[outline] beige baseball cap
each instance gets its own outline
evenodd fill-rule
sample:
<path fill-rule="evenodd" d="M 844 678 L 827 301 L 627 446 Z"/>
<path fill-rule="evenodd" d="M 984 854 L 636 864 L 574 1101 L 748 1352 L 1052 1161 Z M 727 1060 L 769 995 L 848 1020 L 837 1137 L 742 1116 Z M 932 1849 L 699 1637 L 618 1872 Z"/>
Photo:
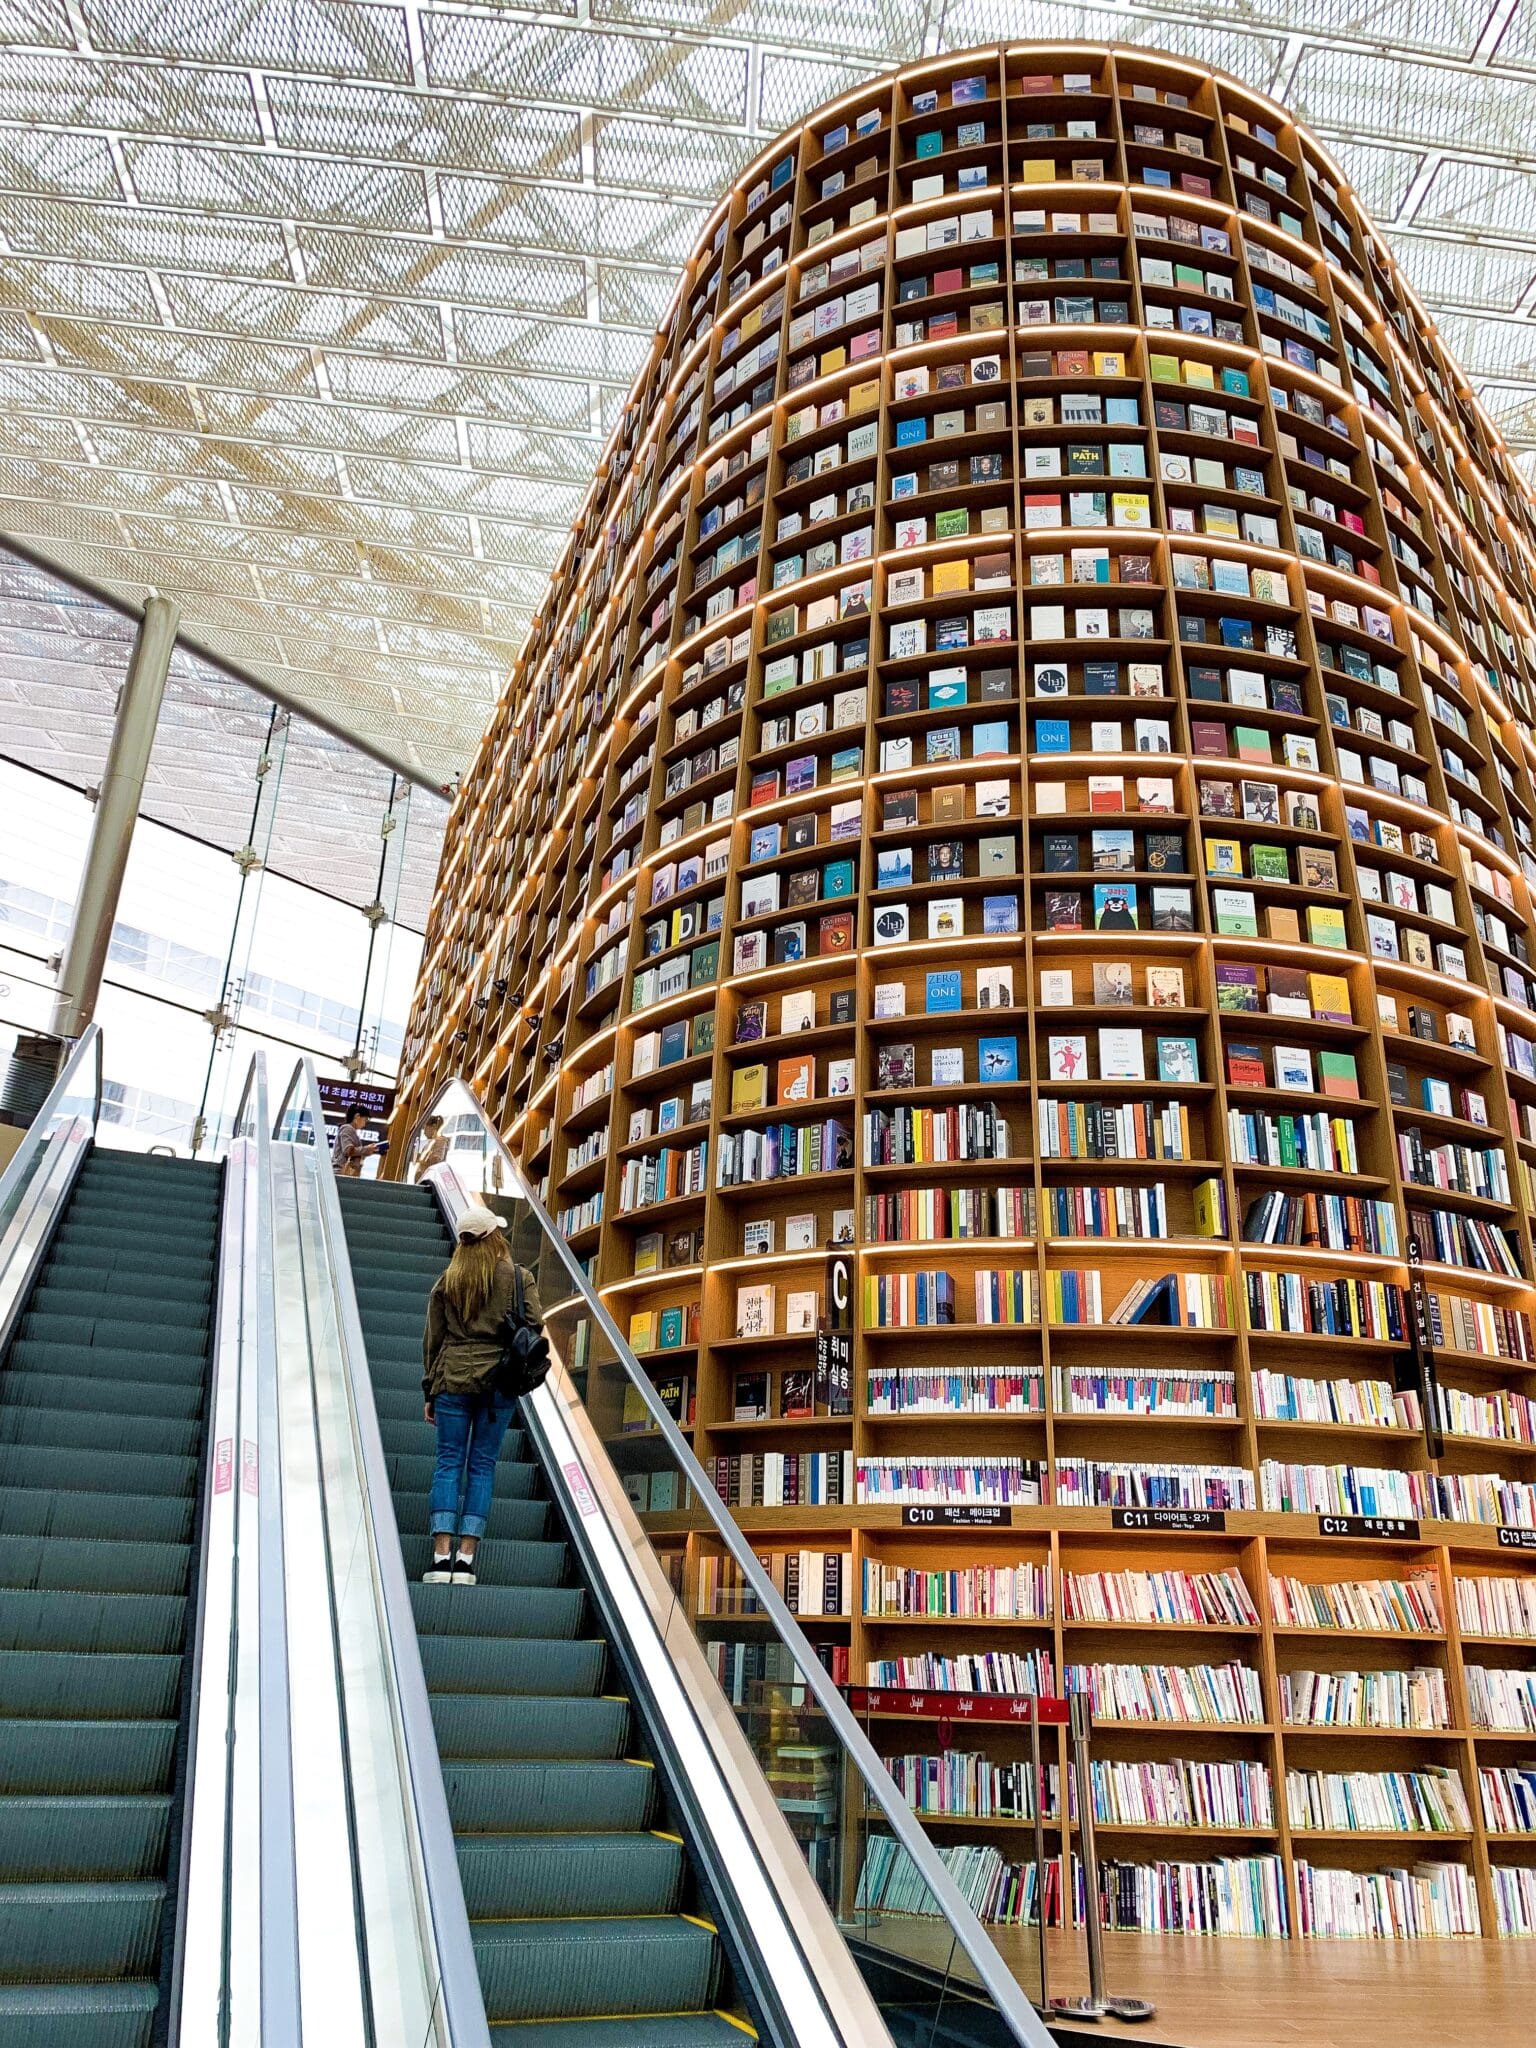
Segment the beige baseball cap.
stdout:
<path fill-rule="evenodd" d="M 495 1214 L 483 1205 L 473 1204 L 461 1215 L 456 1224 L 456 1235 L 460 1238 L 481 1239 L 506 1228 L 506 1219 Z"/>

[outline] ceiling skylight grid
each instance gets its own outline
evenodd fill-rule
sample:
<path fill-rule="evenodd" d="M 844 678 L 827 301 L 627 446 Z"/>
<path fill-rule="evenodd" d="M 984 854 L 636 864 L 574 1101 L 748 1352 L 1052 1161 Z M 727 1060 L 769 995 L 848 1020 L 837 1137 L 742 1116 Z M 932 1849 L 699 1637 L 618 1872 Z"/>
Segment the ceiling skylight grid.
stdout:
<path fill-rule="evenodd" d="M 150 586 L 174 594 L 203 644 L 422 774 L 444 779 L 465 761 L 501 684 L 681 265 L 721 188 L 777 131 L 876 68 L 1002 36 L 1150 43 L 1221 65 L 1286 103 L 1338 156 L 1506 434 L 1536 452 L 1536 161 L 1528 133 L 1536 22 L 1515 0 L 1181 0 L 1171 7 L 1054 5 L 1052 0 L 748 0 L 733 8 L 671 0 L 562 0 L 536 7 L 402 0 L 0 0 L 0 528 L 79 575 L 135 603 Z"/>

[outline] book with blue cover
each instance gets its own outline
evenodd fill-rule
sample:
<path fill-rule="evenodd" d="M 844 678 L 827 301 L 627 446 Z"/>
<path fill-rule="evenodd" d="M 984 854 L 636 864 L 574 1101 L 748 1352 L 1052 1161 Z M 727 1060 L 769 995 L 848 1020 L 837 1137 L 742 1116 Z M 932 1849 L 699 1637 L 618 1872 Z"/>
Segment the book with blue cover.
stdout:
<path fill-rule="evenodd" d="M 1070 751 L 1070 724 L 1066 719 L 1040 718 L 1035 721 L 1035 750 L 1039 753 L 1065 754 Z"/>
<path fill-rule="evenodd" d="M 947 969 L 929 971 L 926 976 L 925 997 L 926 1011 L 930 1014 L 957 1012 L 962 1008 L 962 978 L 959 970 Z"/>
<path fill-rule="evenodd" d="M 1016 1082 L 1019 1078 L 1017 1037 L 981 1038 L 978 1042 L 978 1074 L 981 1081 L 996 1084 Z"/>

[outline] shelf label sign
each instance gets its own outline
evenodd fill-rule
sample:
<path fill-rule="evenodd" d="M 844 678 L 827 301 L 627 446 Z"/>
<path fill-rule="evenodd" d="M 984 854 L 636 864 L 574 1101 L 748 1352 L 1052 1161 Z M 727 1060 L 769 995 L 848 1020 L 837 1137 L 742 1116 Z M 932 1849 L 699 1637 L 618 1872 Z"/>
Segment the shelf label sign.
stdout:
<path fill-rule="evenodd" d="M 1319 1533 L 1324 1536 L 1342 1538 L 1382 1538 L 1413 1541 L 1420 1541 L 1420 1524 L 1417 1518 L 1384 1516 L 1319 1515 L 1318 1520 Z"/>
<path fill-rule="evenodd" d="M 1012 1505 L 985 1503 L 958 1503 L 927 1505 L 904 1505 L 901 1511 L 901 1526 L 911 1528 L 946 1527 L 1012 1527 Z"/>
<path fill-rule="evenodd" d="M 1536 1551 L 1536 1528 L 1515 1527 L 1500 1525 L 1497 1530 L 1497 1540 L 1500 1548 Z"/>
<path fill-rule="evenodd" d="M 1226 1511 L 1163 1507 L 1140 1508 L 1121 1507 L 1111 1509 L 1111 1526 L 1114 1530 L 1143 1531 L 1224 1531 L 1226 1527 Z"/>

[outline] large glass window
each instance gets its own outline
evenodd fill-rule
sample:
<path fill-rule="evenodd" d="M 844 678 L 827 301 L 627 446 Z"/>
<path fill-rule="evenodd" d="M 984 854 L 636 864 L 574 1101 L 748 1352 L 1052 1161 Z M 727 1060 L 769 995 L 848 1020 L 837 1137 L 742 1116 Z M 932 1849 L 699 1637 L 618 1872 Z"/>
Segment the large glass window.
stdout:
<path fill-rule="evenodd" d="M 121 894 L 97 1016 L 104 1030 L 108 1112 L 117 1144 L 217 1151 L 224 1144 L 252 1048 L 264 1046 L 278 1087 L 301 1051 L 326 1075 L 394 1082 L 420 954 L 447 806 L 341 741 L 282 712 L 241 684 L 180 649 L 174 659 Z M 0 622 L 0 691 L 17 713 L 0 724 L 0 1061 L 21 1034 L 46 1029 L 52 1020 L 55 964 L 69 934 L 115 702 L 131 646 L 133 623 L 25 567 L 10 575 L 0 548 L 0 591 L 11 610 Z"/>

